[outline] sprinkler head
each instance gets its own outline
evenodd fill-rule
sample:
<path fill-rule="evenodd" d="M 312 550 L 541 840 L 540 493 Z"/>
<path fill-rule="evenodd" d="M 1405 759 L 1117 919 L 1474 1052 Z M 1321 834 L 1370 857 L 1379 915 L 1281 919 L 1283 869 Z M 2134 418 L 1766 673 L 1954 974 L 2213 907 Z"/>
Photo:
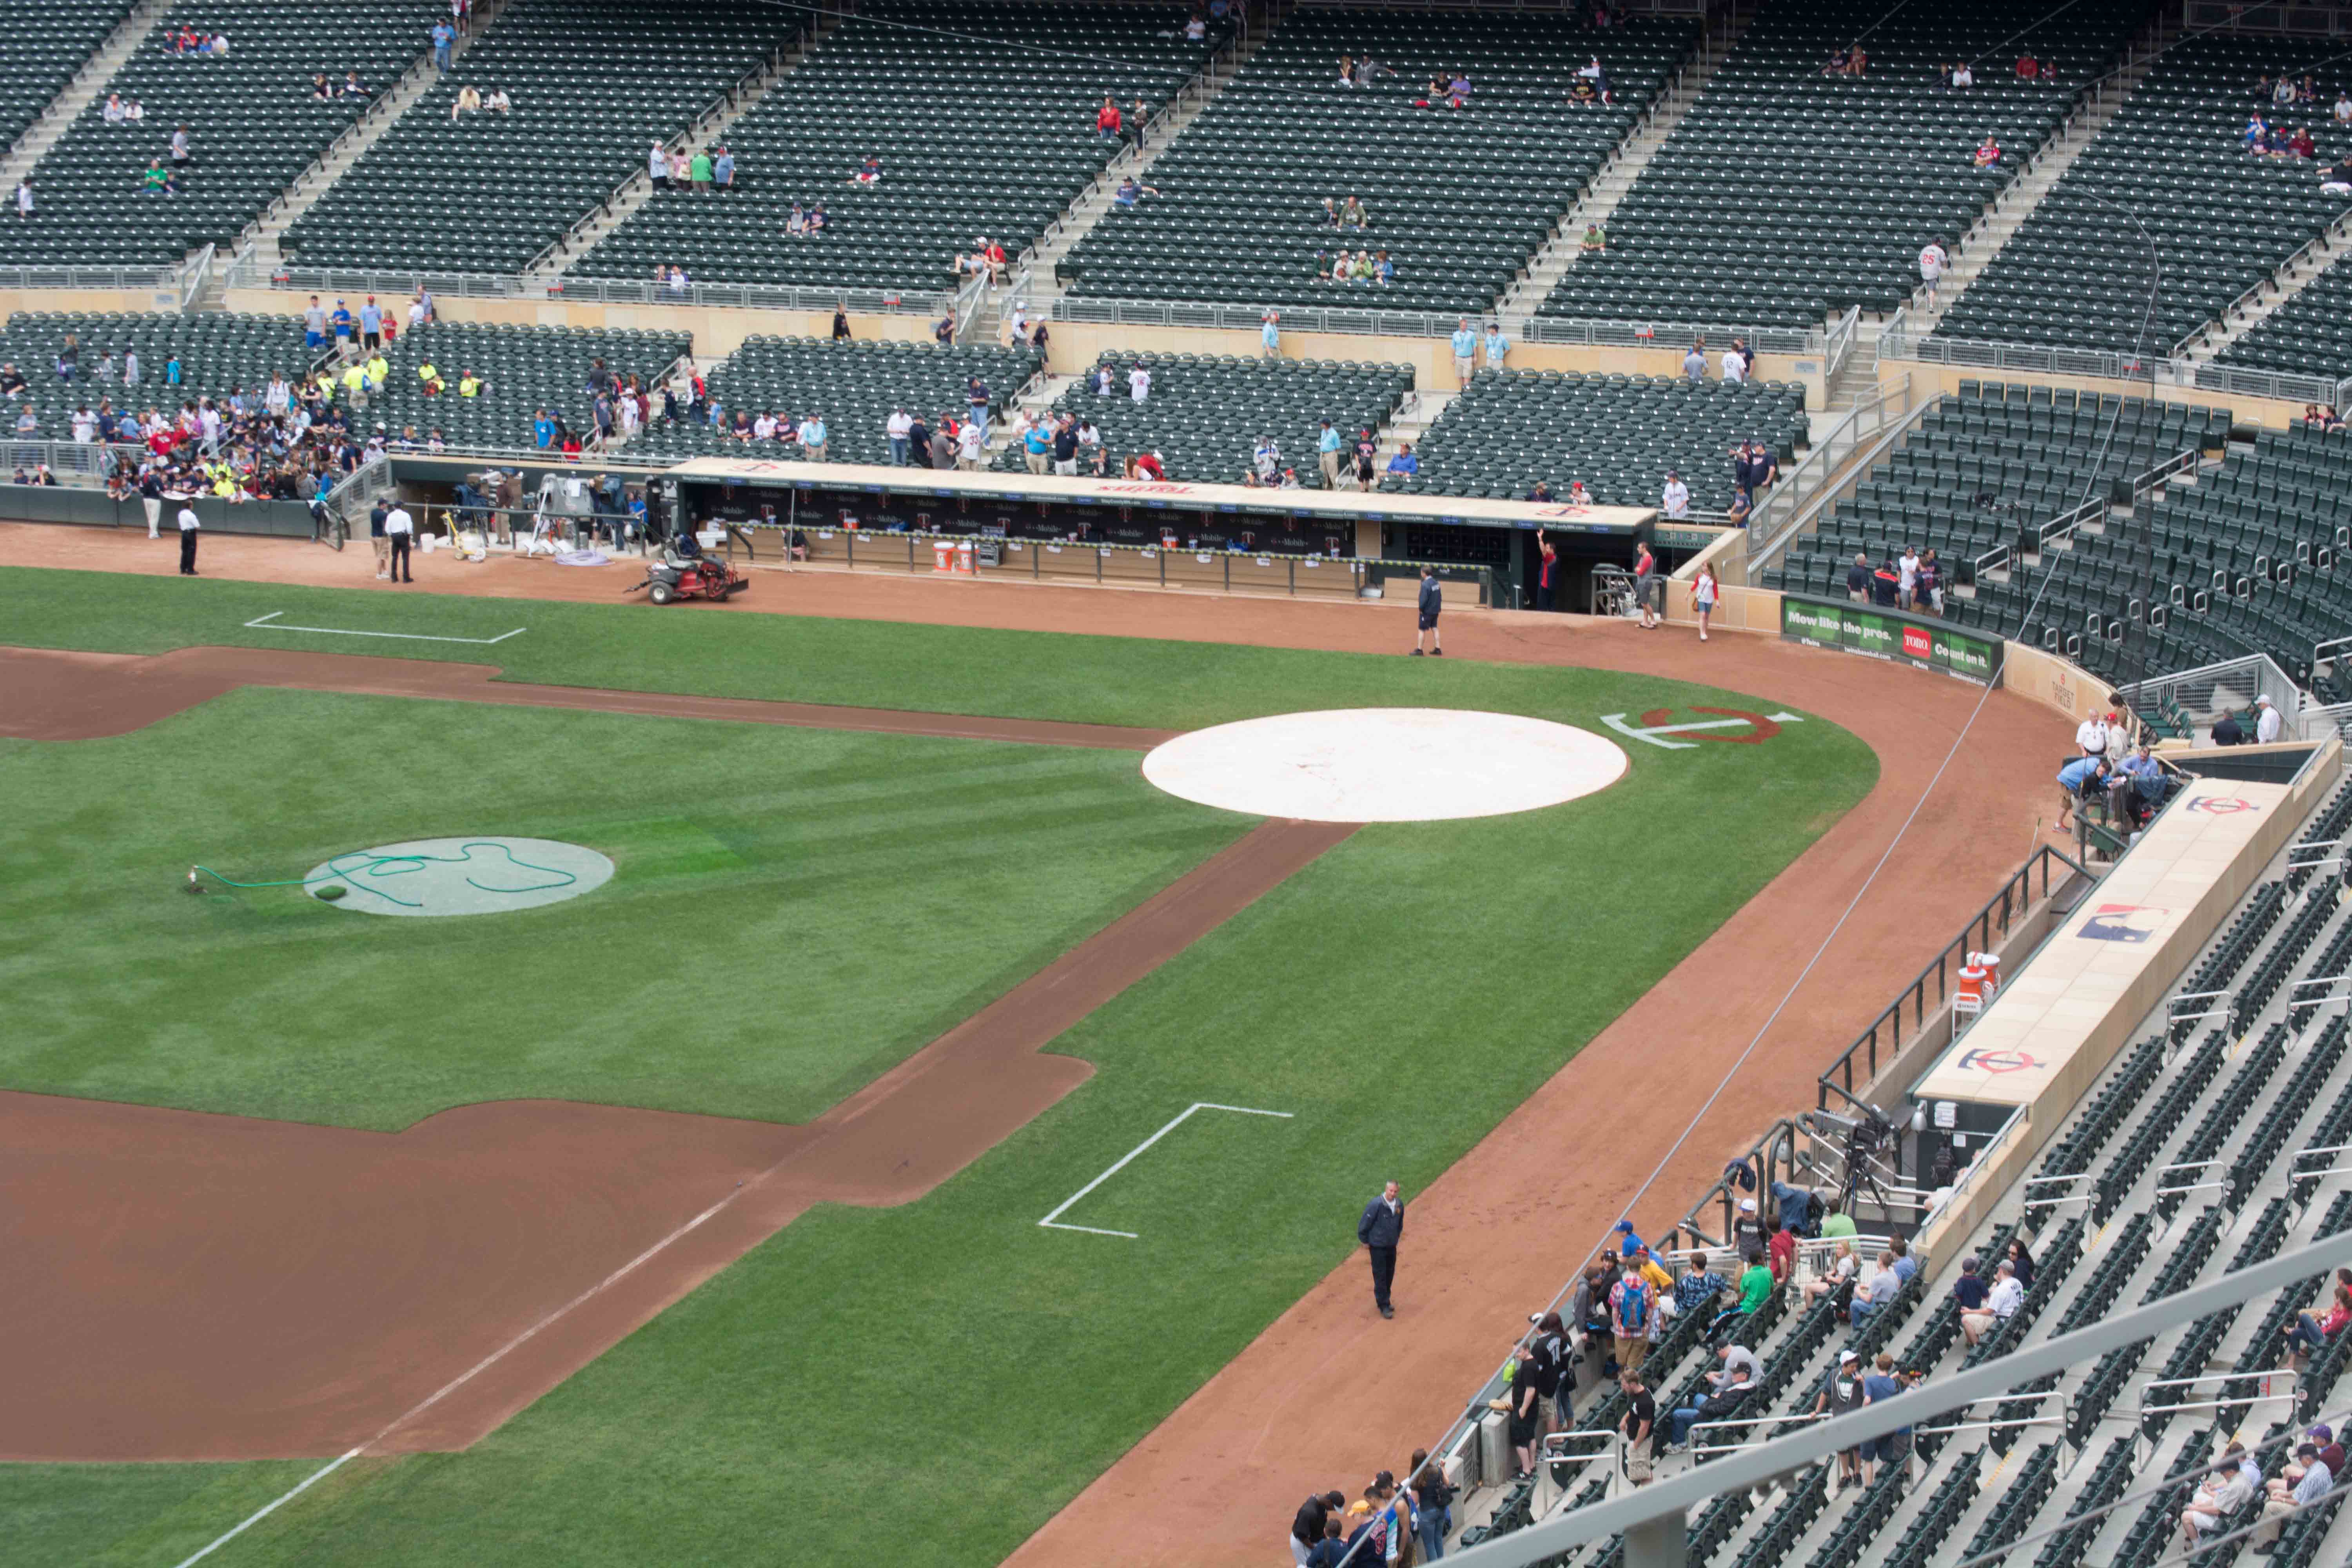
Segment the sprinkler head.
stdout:
<path fill-rule="evenodd" d="M 197 868 L 192 866 L 189 870 L 185 889 L 189 893 L 200 893 L 202 889 L 198 876 Z"/>

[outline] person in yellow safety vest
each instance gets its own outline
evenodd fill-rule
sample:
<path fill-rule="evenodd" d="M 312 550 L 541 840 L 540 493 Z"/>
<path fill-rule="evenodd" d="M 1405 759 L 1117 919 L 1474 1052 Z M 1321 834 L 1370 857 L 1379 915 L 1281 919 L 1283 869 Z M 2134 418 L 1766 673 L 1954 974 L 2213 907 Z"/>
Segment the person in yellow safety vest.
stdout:
<path fill-rule="evenodd" d="M 437 395 L 441 390 L 439 373 L 434 364 L 428 362 L 420 366 L 417 373 L 425 395 Z"/>
<path fill-rule="evenodd" d="M 477 396 L 481 390 L 482 383 L 469 369 L 462 372 L 458 391 L 461 397 L 469 398 Z"/>
<path fill-rule="evenodd" d="M 387 381 L 389 373 L 388 363 L 379 352 L 371 356 L 366 363 L 370 386 L 381 386 Z"/>
<path fill-rule="evenodd" d="M 342 373 L 341 383 L 345 394 L 355 398 L 363 395 L 366 385 L 366 374 L 363 365 L 354 362 Z"/>
<path fill-rule="evenodd" d="M 322 370 L 319 375 L 317 384 L 321 396 L 331 402 L 335 397 L 338 384 L 335 373 L 331 370 Z"/>

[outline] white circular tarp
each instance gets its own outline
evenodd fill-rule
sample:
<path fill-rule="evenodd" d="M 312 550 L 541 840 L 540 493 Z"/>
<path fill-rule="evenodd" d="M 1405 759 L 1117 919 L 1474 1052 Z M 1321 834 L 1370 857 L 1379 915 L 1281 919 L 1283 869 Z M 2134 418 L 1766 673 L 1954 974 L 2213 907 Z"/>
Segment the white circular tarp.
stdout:
<path fill-rule="evenodd" d="M 1398 708 L 1310 711 L 1239 721 L 1188 733 L 1154 749 L 1142 763 L 1145 778 L 1167 793 L 1202 804 L 1257 816 L 1330 822 L 1421 821 L 1506 815 L 1556 805 L 1608 787 L 1627 771 L 1628 758 L 1615 742 L 1580 728 L 1534 718 L 1472 710 Z"/>

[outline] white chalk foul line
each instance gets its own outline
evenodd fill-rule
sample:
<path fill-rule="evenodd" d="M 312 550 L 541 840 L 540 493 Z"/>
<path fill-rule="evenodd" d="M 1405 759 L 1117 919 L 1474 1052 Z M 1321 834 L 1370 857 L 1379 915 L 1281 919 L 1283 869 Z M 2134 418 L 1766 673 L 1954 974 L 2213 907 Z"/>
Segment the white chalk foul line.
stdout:
<path fill-rule="evenodd" d="M 1057 1223 L 1058 1217 L 1202 1109 L 1281 1119 L 1293 1119 L 1293 1113 L 1207 1102 L 1194 1102 L 1039 1221 L 1040 1227 L 1137 1239 L 1137 1233 Z"/>
<path fill-rule="evenodd" d="M 747 1189 L 740 1185 L 592 1286 L 547 1314 L 421 1402 L 402 1413 L 371 1437 L 340 1456 L 180 1563 L 176 1568 L 190 1568 L 321 1479 L 454 1393 L 550 1326 L 633 1272 L 719 1214 Z"/>
<path fill-rule="evenodd" d="M 273 612 L 244 623 L 246 628 L 351 636 L 403 640 L 425 640 L 481 646 L 494 645 L 523 633 L 528 628 L 520 627 L 493 637 L 482 638 L 320 627 L 279 622 L 278 618 L 284 612 Z"/>

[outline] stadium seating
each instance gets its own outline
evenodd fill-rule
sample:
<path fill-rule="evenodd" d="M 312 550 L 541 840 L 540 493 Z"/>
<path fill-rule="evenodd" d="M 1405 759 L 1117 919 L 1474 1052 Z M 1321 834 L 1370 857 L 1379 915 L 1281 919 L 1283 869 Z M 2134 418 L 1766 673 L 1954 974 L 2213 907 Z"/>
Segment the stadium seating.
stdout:
<path fill-rule="evenodd" d="M 27 402 L 34 407 L 45 439 L 68 438 L 67 416 L 76 407 L 109 398 L 118 410 L 174 409 L 184 401 L 205 395 L 226 396 L 239 388 L 257 395 L 274 373 L 296 381 L 308 363 L 300 322 L 287 318 L 204 314 L 19 312 L 0 330 L 0 363 L 14 363 L 27 379 L 26 395 L 5 399 L 11 429 L 16 411 Z M 68 335 L 76 338 L 81 375 L 68 383 L 55 374 L 55 364 Z M 140 380 L 132 388 L 120 382 L 128 352 L 137 353 Z M 176 384 L 170 377 L 174 357 L 180 367 Z M 114 361 L 110 374 L 102 363 L 109 354 Z"/>
<path fill-rule="evenodd" d="M 1131 210 L 1113 209 L 1059 266 L 1074 294 L 1265 305 L 1477 311 L 1500 296 L 1695 41 L 1689 22 L 1638 20 L 1599 35 L 1565 17 L 1323 12 L 1306 8 L 1290 16 L 1150 171 L 1157 192 Z M 1387 254 L 1397 270 L 1391 285 L 1318 283 L 1318 254 L 1343 246 Z M 1567 80 L 1597 53 L 1620 100 L 1615 107 L 1579 109 L 1563 104 Z M 1472 83 L 1470 109 L 1413 108 L 1432 74 L 1460 68 Z M 1356 196 L 1370 218 L 1364 232 L 1332 230 L 1320 204 Z M 1368 54 L 1390 71 L 1361 89 L 1339 85 L 1339 58 Z"/>
<path fill-rule="evenodd" d="M 2331 44 L 2207 36 L 2179 43 L 2158 60 L 2122 108 L 1947 313 L 1937 331 L 1947 336 L 2164 355 L 2316 235 L 2352 203 L 2321 195 L 2311 162 L 2252 156 L 2240 144 L 2258 76 L 2284 69 L 2298 73 L 2325 60 L 2322 102 L 2294 110 L 2293 124 L 2310 126 L 2326 162 L 2352 151 L 2352 138 L 2326 114 L 2338 87 L 2352 80 Z M 2162 261 L 2151 326 L 2143 333 L 2150 305 L 2151 243 Z"/>
<path fill-rule="evenodd" d="M 327 71 L 335 81 L 352 69 L 379 89 L 422 53 L 437 7 L 427 0 L 395 0 L 390 5 L 329 0 L 303 7 L 298 22 L 272 0 L 181 0 L 107 84 L 107 90 L 139 100 L 146 116 L 139 124 L 106 122 L 102 92 L 36 165 L 37 218 L 0 226 L 0 263 L 174 265 L 195 246 L 229 241 L 332 142 L 366 106 L 358 100 L 313 100 L 309 95 L 314 73 Z M 142 177 L 154 158 L 170 167 L 170 138 L 180 124 L 189 127 L 194 168 L 184 173 L 178 195 L 145 195 Z M 173 54 L 166 42 L 183 25 L 228 37 L 232 51 L 225 58 Z"/>
<path fill-rule="evenodd" d="M 2352 374 L 2352 267 L 2338 262 L 2310 280 L 2270 315 L 2216 356 L 2221 364 L 2337 380 Z"/>
<path fill-rule="evenodd" d="M 2045 523 L 2089 500 L 2106 499 L 2115 485 L 2193 447 L 2206 450 L 2221 446 L 2231 421 L 2228 410 L 2001 384 L 1964 383 L 1960 394 L 1941 397 L 1907 437 L 1809 538 L 1793 542 L 1779 585 L 1843 595 L 1846 567 L 1859 552 L 1874 563 L 1909 544 L 1935 548 L 1949 568 L 2004 547 L 2014 553 Z M 1979 598 L 1948 600 L 1948 610 L 1967 624 L 1992 626 L 1990 590 L 1979 584 Z"/>
<path fill-rule="evenodd" d="M 859 10 L 726 133 L 739 187 L 722 197 L 659 192 L 572 268 L 583 275 L 641 279 L 661 265 L 682 265 L 696 281 L 929 289 L 950 285 L 950 262 L 984 234 L 1013 256 L 1034 242 L 1102 168 L 1115 148 L 1097 136 L 1094 118 L 1103 94 L 1161 108 L 1223 40 L 1184 41 L 1179 7 L 897 1 Z M 821 237 L 785 237 L 793 205 L 824 203 L 829 225 Z M 849 178 L 867 155 L 881 160 L 882 181 L 862 187 Z"/>
<path fill-rule="evenodd" d="M 1139 356 L 1106 353 L 1098 363 L 1113 371 L 1113 392 L 1098 396 L 1085 375 L 1055 403 L 1055 411 L 1084 415 L 1096 422 L 1114 468 L 1126 454 L 1158 450 L 1172 479 L 1240 484 L 1250 471 L 1255 444 L 1270 434 L 1304 487 L 1322 487 L 1318 448 L 1321 420 L 1329 420 L 1349 453 L 1342 473 L 1352 472 L 1352 447 L 1361 431 L 1377 431 L 1412 384 L 1412 370 L 1405 365 L 1166 355 L 1140 356 L 1151 373 L 1150 397 L 1139 405 L 1130 398 L 1128 374 Z M 1023 453 L 1008 447 L 996 466 L 1010 472 L 1024 468 Z"/>
<path fill-rule="evenodd" d="M 0 82 L 0 148 L 12 147 L 131 9 L 131 0 L 6 0 L 0 4 L 0 29 L 10 41 L 6 79 Z"/>
<path fill-rule="evenodd" d="M 828 456 L 836 462 L 885 463 L 889 457 L 886 423 L 898 405 L 929 419 L 948 411 L 962 414 L 968 380 L 978 375 L 1002 406 L 1040 369 L 1039 357 L 1030 351 L 976 346 L 941 351 L 906 342 L 752 337 L 708 375 L 709 395 L 730 418 L 736 410 L 823 417 L 828 428 Z M 763 455 L 702 423 L 656 426 L 640 434 L 631 449 L 678 458 L 717 454 Z"/>
<path fill-rule="evenodd" d="M 635 376 L 649 385 L 691 348 L 691 335 L 681 331 L 570 329 L 481 323 L 436 323 L 399 334 L 384 354 L 391 371 L 359 422 L 372 432 L 380 424 L 388 438 L 400 437 L 404 426 L 414 425 L 420 440 L 438 427 L 448 445 L 512 448 L 532 447 L 534 412 L 542 407 L 558 414 L 584 441 L 593 432 L 593 398 L 586 389 L 591 363 L 600 356 L 617 377 Z M 417 371 L 429 362 L 439 374 L 446 390 L 427 396 Z M 470 398 L 457 395 L 461 377 L 470 370 L 484 383 L 480 395 Z"/>
<path fill-rule="evenodd" d="M 1729 504 L 1734 485 L 1728 453 L 1735 444 L 1759 438 L 1773 448 L 1784 471 L 1794 465 L 1796 446 L 1808 433 L 1803 388 L 1800 384 L 1711 382 L 1695 385 L 1673 378 L 1506 371 L 1480 374 L 1439 416 L 1419 446 L 1420 475 L 1398 487 L 1409 492 L 1518 499 L 1543 479 L 1562 497 L 1571 481 L 1582 481 L 1595 502 L 1654 508 L 1668 470 L 1679 472 L 1697 510 L 1719 511 Z"/>
<path fill-rule="evenodd" d="M 2144 7 L 2109 0 L 2053 12 L 2035 0 L 1890 11 L 1874 0 L 1839 0 L 1835 5 L 1766 7 L 1612 216 L 1607 252 L 1580 258 L 1541 307 L 1546 314 L 1600 319 L 1811 326 L 1850 306 L 1889 310 L 1917 283 L 1916 254 L 1929 238 L 1951 245 L 2064 116 L 2076 91 L 2107 65 Z M 1863 79 L 1822 75 L 1831 55 L 1865 34 L 1870 63 Z M 2055 80 L 2020 81 L 2011 67 L 2017 49 L 2029 47 L 2059 68 Z M 1960 58 L 1977 60 L 1978 86 L 1959 94 L 1940 88 L 1936 68 Z M 1990 132 L 2005 153 L 1997 171 L 1978 171 L 1972 152 Z"/>
<path fill-rule="evenodd" d="M 280 247 L 308 265 L 510 273 L 520 269 L 642 165 L 652 139 L 675 135 L 792 36 L 803 14 L 692 0 L 653 14 L 620 0 L 518 0 L 497 17 L 451 73 L 431 89 L 287 232 Z M 476 113 L 453 122 L 451 107 L 465 86 L 507 91 L 514 105 L 510 114 Z"/>

